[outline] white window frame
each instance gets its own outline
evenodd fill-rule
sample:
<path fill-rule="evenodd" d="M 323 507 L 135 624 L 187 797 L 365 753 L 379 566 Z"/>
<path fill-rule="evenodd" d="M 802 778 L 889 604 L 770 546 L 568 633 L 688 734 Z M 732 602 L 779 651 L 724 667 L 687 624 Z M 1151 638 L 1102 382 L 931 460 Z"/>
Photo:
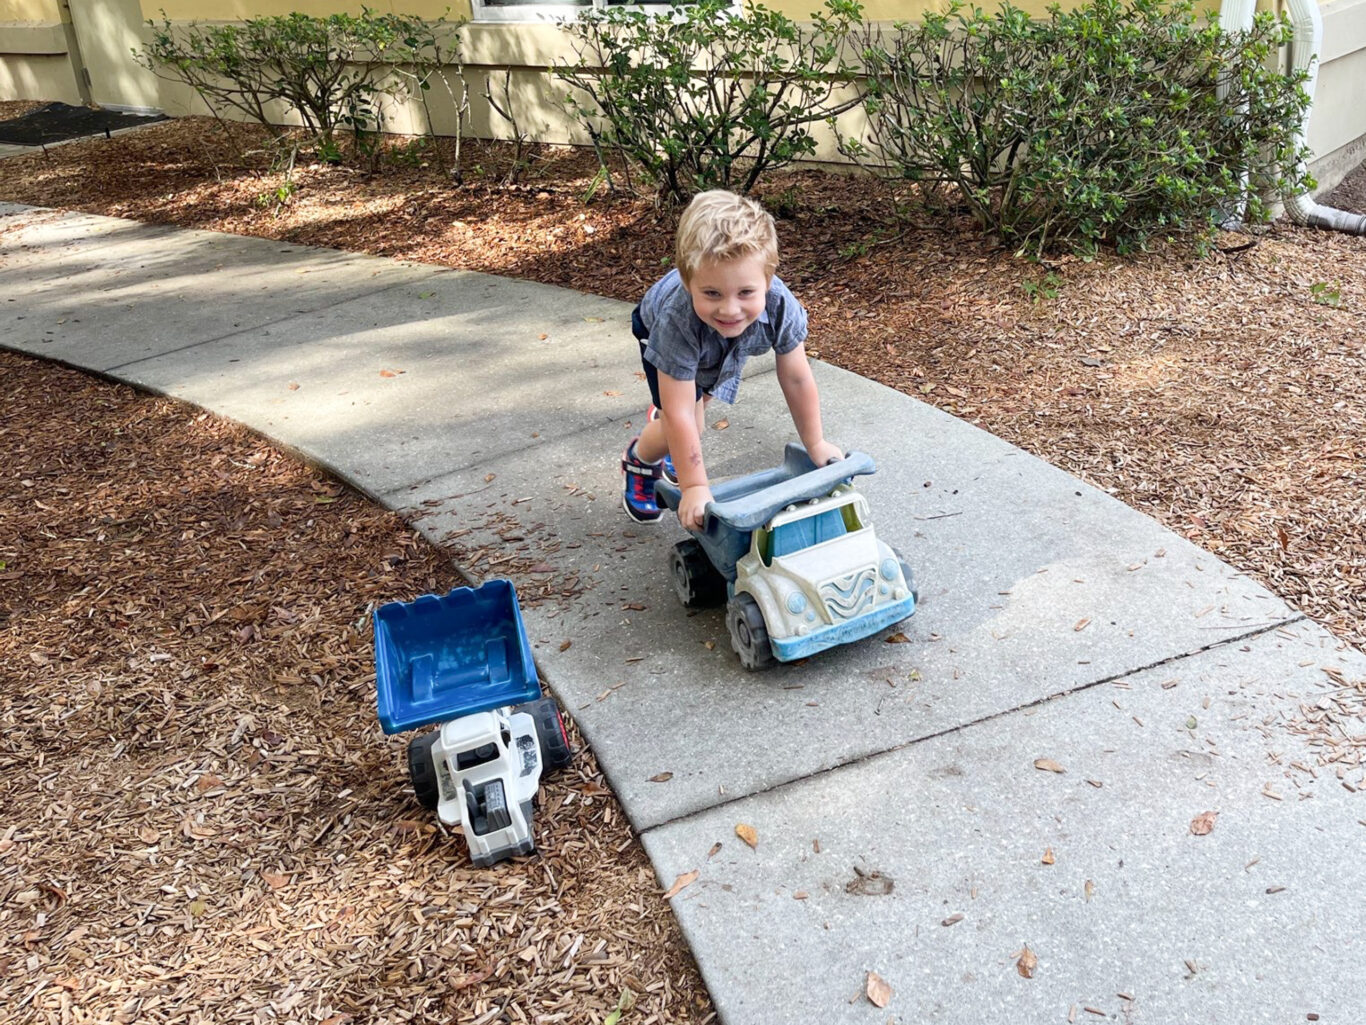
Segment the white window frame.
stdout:
<path fill-rule="evenodd" d="M 654 3 L 631 5 L 610 5 L 604 0 L 590 0 L 586 4 L 575 5 L 553 1 L 494 6 L 486 4 L 483 0 L 471 0 L 472 14 L 471 21 L 477 23 L 555 23 L 573 20 L 577 14 L 594 8 L 605 9 L 610 6 L 649 10 L 668 10 L 668 0 L 658 0 Z"/>

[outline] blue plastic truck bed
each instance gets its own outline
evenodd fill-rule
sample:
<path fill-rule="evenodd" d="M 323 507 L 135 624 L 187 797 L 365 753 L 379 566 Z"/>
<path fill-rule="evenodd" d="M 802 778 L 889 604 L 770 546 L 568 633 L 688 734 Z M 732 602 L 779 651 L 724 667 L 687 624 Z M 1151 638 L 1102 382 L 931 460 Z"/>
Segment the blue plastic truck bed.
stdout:
<path fill-rule="evenodd" d="M 496 578 L 475 589 L 465 587 L 453 589 L 445 596 L 425 595 L 411 602 L 391 602 L 374 612 L 374 632 L 378 718 L 385 733 L 396 733 L 478 712 L 540 698 L 541 690 L 512 583 Z"/>

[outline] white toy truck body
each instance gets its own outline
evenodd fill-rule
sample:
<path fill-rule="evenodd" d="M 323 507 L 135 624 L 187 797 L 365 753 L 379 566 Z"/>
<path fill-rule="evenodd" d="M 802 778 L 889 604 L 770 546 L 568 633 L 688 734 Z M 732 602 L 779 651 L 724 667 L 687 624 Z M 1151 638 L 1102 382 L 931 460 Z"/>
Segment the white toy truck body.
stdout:
<path fill-rule="evenodd" d="M 750 551 L 739 560 L 731 597 L 732 610 L 739 595 L 751 595 L 760 610 L 772 653 L 778 661 L 792 661 L 824 649 L 872 635 L 910 615 L 915 610 L 910 571 L 893 550 L 875 536 L 866 499 L 847 485 L 838 486 L 826 497 L 787 507 L 752 535 Z M 736 638 L 737 614 L 727 617 L 738 652 L 745 637 Z"/>
<path fill-rule="evenodd" d="M 789 443 L 781 466 L 715 484 L 700 528 L 674 547 L 670 573 L 680 602 L 692 609 L 725 603 L 728 633 L 743 666 L 751 670 L 803 658 L 823 650 L 869 636 L 915 613 L 917 596 L 912 567 L 890 546 L 875 536 L 867 500 L 852 488 L 851 478 L 876 471 L 872 458 L 858 451 L 823 467 L 815 467 L 802 447 Z M 675 484 L 656 482 L 656 496 L 665 507 L 677 510 L 682 495 Z"/>

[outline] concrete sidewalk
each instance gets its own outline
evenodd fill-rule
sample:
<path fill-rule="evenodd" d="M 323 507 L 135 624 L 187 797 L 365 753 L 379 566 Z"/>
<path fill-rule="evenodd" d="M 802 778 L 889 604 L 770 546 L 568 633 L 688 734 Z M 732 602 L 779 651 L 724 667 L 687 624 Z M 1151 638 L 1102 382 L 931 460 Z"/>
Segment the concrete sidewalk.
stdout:
<path fill-rule="evenodd" d="M 880 637 L 756 675 L 739 669 L 719 610 L 690 615 L 675 602 L 665 569 L 678 526 L 638 527 L 620 511 L 617 456 L 642 420 L 645 399 L 625 304 L 547 286 L 253 239 L 0 205 L 0 345 L 105 373 L 238 419 L 324 465 L 416 523 L 436 543 L 493 553 L 467 571 L 516 581 L 543 676 L 588 737 L 666 887 L 681 873 L 700 873 L 672 902 L 726 1024 L 1117 1021 L 1162 1023 L 1359 1022 L 1366 1013 L 1366 867 L 1360 720 L 1321 712 L 1359 701 L 1366 660 L 1252 581 L 1109 496 L 961 421 L 860 377 L 817 363 L 829 437 L 878 460 L 878 474 L 860 480 L 884 537 L 916 567 L 922 604 L 897 644 Z M 717 477 L 775 464 L 793 431 L 768 361 L 752 366 L 738 406 L 714 411 L 730 423 L 705 439 Z M 893 990 L 882 1010 L 862 996 L 870 970 Z M 1192 819 L 1218 811 L 1212 833 L 1192 835 Z M 1016 968 L 1025 946 L 1038 960 L 1031 978 Z M 734 833 L 741 822 L 758 831 L 753 850 Z"/>

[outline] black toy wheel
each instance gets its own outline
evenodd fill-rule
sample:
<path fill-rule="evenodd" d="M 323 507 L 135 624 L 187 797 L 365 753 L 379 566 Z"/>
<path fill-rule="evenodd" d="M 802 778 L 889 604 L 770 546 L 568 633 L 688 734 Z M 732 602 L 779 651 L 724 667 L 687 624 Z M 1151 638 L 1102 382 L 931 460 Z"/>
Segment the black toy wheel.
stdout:
<path fill-rule="evenodd" d="M 529 713 L 534 721 L 538 743 L 542 754 L 543 774 L 553 773 L 569 766 L 572 761 L 572 749 L 555 699 L 546 697 L 517 706 L 515 711 Z"/>
<path fill-rule="evenodd" d="M 432 756 L 432 749 L 439 735 L 439 731 L 431 731 L 411 740 L 407 747 L 407 757 L 410 776 L 418 802 L 423 807 L 432 811 L 437 807 L 440 797 L 436 771 Z"/>
<path fill-rule="evenodd" d="M 671 554 L 670 573 L 675 593 L 683 606 L 689 608 L 712 607 L 723 603 L 726 598 L 726 580 L 712 565 L 699 542 L 691 537 L 676 544 Z"/>
<path fill-rule="evenodd" d="M 732 645 L 745 669 L 755 671 L 769 667 L 776 662 L 770 643 L 768 633 L 762 612 L 754 598 L 746 593 L 737 593 L 728 603 L 726 621 Z"/>

